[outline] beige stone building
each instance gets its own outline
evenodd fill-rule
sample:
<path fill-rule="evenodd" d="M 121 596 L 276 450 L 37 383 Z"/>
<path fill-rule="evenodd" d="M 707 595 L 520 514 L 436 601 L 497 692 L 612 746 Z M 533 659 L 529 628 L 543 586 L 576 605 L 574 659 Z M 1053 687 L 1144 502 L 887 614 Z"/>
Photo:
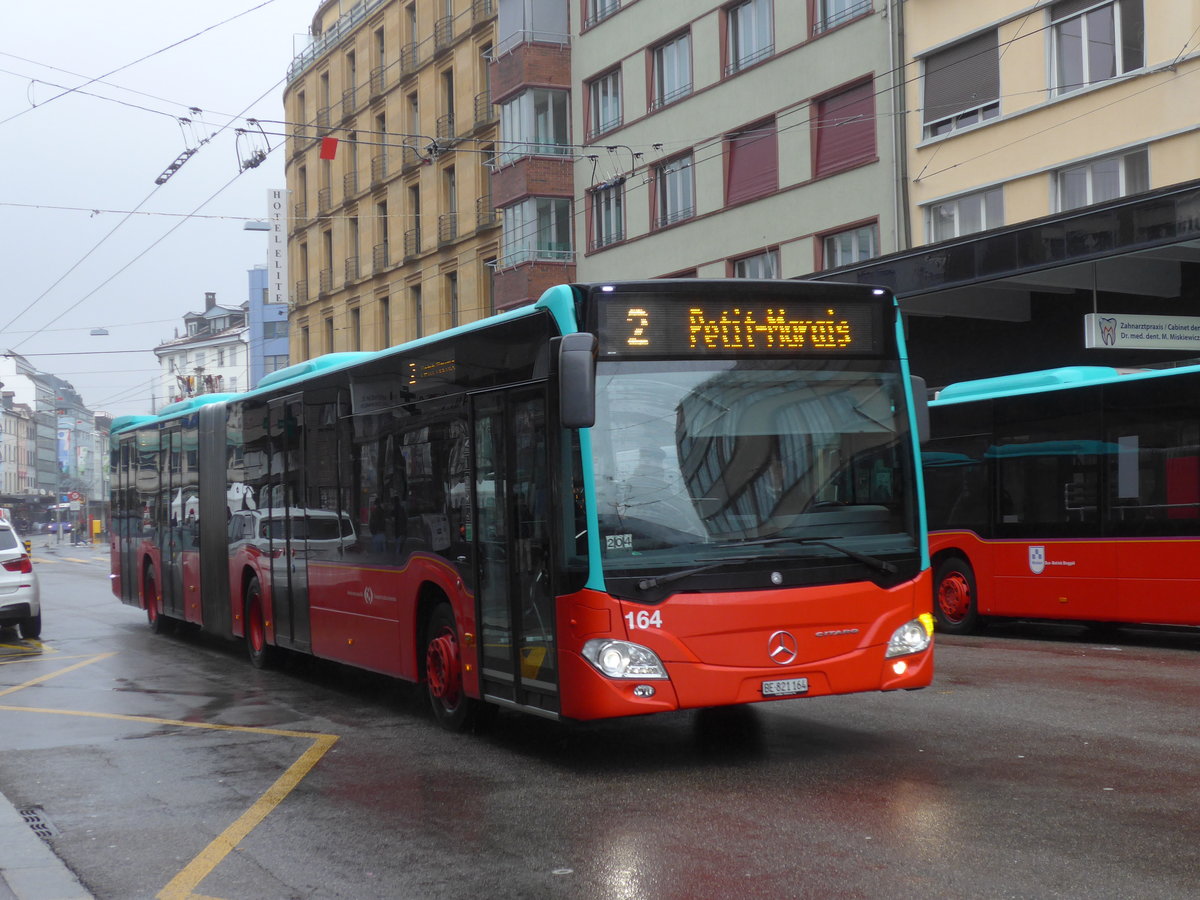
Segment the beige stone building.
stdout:
<path fill-rule="evenodd" d="M 907 170 L 915 244 L 924 244 L 1056 214 L 1194 179 L 1200 174 L 1200 3 L 1195 0 L 1063 0 L 1031 3 L 1026 0 L 963 3 L 952 0 L 923 0 L 905 5 L 905 35 L 910 61 L 907 90 L 910 136 Z"/>
<path fill-rule="evenodd" d="M 492 279 L 499 246 L 499 221 L 490 198 L 488 161 L 494 156 L 498 117 L 490 98 L 489 65 L 494 47 L 496 0 L 363 0 L 355 4 L 329 0 L 319 5 L 312 23 L 312 44 L 292 64 L 283 98 L 289 129 L 285 170 L 291 205 L 289 244 L 291 356 L 293 363 L 329 352 L 378 349 L 473 320 L 492 312 Z"/>

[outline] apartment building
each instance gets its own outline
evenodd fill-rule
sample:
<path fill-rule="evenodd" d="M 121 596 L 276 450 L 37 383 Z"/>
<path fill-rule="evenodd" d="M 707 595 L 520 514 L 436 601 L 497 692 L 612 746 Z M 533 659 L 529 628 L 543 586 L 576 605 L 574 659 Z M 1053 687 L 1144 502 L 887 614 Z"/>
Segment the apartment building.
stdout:
<path fill-rule="evenodd" d="M 892 29 L 895 3 L 866 0 L 744 0 L 740 2 L 583 0 L 571 47 L 572 131 L 582 145 L 573 170 L 580 280 L 666 276 L 793 277 L 878 256 L 907 246 L 904 186 L 896 177 L 903 139 Z"/>
<path fill-rule="evenodd" d="M 1200 316 L 1200 107 L 1194 87 L 1200 77 L 1200 3 L 1190 0 L 1070 0 L 965 4 L 942 0 L 903 3 L 909 154 L 903 160 L 915 249 L 840 269 L 820 277 L 892 285 L 907 316 L 913 368 L 932 384 L 1061 365 L 1156 365 L 1196 353 L 1171 342 L 1152 347 L 1106 343 L 1090 331 L 1100 319 L 1121 316 Z"/>
<path fill-rule="evenodd" d="M 204 310 L 184 315 L 183 334 L 163 342 L 154 348 L 160 367 L 160 387 L 156 392 L 159 406 L 204 394 L 243 391 L 249 388 L 249 340 L 246 306 L 228 307 L 217 304 L 215 292 L 206 292 Z"/>
<path fill-rule="evenodd" d="M 493 311 L 492 278 L 499 250 L 499 221 L 490 198 L 489 160 L 494 156 L 498 117 L 491 101 L 490 62 L 494 50 L 495 0 L 363 0 L 355 5 L 329 0 L 319 5 L 311 25 L 312 44 L 292 62 L 283 98 L 290 131 L 285 169 L 291 204 L 289 263 L 292 277 L 289 358 L 295 363 L 327 352 L 379 349 L 485 316 Z"/>
<path fill-rule="evenodd" d="M 943 0 L 905 4 L 905 33 L 913 64 L 907 87 L 913 134 L 908 165 L 915 244 L 929 243 L 1060 213 L 1194 179 L 1200 172 L 1200 110 L 1196 86 L 1200 81 L 1200 4 L 1186 0 L 1065 0 L 1038 3 L 1016 0 L 969 4 Z"/>

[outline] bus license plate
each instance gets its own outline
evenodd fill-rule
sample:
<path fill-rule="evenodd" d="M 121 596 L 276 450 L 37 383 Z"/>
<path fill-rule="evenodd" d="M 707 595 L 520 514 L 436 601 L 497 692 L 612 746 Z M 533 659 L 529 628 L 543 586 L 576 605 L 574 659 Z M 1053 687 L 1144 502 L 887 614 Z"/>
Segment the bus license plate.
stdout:
<path fill-rule="evenodd" d="M 765 681 L 762 684 L 762 692 L 764 696 L 786 696 L 804 693 L 808 691 L 808 678 Z"/>

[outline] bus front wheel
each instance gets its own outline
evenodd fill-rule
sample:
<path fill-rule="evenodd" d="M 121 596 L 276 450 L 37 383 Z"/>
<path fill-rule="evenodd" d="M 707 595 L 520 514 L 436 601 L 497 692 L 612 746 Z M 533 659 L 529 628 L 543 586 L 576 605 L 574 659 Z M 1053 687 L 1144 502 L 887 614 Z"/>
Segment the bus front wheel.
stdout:
<path fill-rule="evenodd" d="M 969 563 L 960 557 L 952 556 L 942 561 L 937 568 L 934 581 L 934 599 L 933 610 L 938 630 L 948 634 L 967 634 L 973 632 L 979 624 L 975 575 Z"/>
<path fill-rule="evenodd" d="M 435 607 L 429 619 L 425 637 L 425 676 L 426 690 L 434 716 L 440 725 L 450 731 L 465 731 L 474 724 L 481 703 L 466 696 L 463 688 L 460 646 L 453 613 L 449 604 L 442 602 Z"/>
<path fill-rule="evenodd" d="M 254 667 L 260 669 L 272 667 L 276 662 L 278 649 L 269 643 L 267 633 L 267 621 L 261 587 L 257 578 L 251 578 L 246 586 L 244 608 L 244 624 L 245 638 L 249 660 Z"/>

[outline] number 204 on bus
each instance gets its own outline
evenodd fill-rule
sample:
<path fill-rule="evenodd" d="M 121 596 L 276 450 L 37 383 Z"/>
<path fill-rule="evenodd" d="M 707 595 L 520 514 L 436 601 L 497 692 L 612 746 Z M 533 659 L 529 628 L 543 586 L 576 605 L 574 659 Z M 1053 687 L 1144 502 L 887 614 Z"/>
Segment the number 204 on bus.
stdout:
<path fill-rule="evenodd" d="M 269 665 L 283 652 L 309 654 L 423 684 L 440 723 L 459 730 L 499 706 L 557 719 L 585 720 L 790 698 L 924 687 L 933 677 L 931 596 L 917 451 L 925 396 L 910 377 L 894 297 L 880 288 L 784 281 L 682 280 L 557 286 L 526 307 L 382 351 L 330 354 L 272 373 L 246 394 L 208 394 L 114 423 L 112 443 L 113 589 L 123 602 L 143 608 L 156 631 L 184 622 L 244 643 L 255 666 Z"/>

